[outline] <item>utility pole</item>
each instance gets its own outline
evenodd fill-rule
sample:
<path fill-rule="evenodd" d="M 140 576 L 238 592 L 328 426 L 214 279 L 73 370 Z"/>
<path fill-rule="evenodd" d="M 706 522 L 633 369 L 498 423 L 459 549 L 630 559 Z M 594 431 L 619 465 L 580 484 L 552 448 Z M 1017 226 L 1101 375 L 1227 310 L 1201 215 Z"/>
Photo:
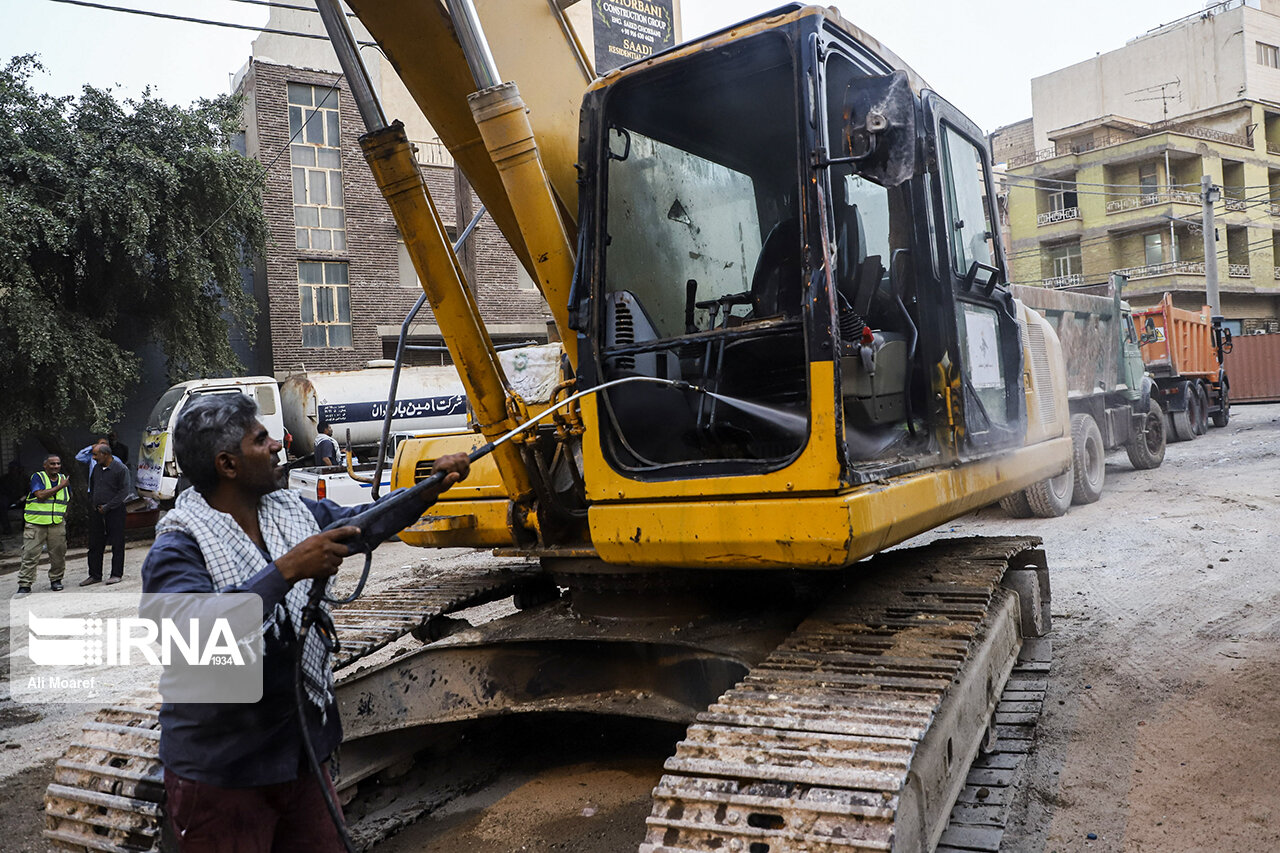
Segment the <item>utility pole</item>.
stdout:
<path fill-rule="evenodd" d="M 1203 175 L 1201 181 L 1202 216 L 1207 300 L 1210 306 L 1215 325 L 1220 325 L 1222 319 L 1219 294 L 1218 253 L 1216 246 L 1216 230 L 1213 207 L 1220 197 L 1220 189 L 1212 183 L 1211 175 Z"/>
<path fill-rule="evenodd" d="M 1201 184 L 1202 216 L 1207 300 L 1211 310 L 1212 338 L 1218 363 L 1222 365 L 1224 353 L 1229 350 L 1230 340 L 1224 333 L 1219 291 L 1217 242 L 1213 206 L 1221 197 L 1220 189 L 1212 183 L 1211 175 L 1202 175 Z"/>

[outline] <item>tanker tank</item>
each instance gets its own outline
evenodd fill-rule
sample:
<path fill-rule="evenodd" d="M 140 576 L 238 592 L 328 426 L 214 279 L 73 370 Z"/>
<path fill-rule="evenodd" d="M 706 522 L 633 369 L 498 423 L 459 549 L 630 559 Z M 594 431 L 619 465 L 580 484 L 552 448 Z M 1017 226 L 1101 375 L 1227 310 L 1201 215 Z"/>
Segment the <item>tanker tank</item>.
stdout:
<path fill-rule="evenodd" d="M 279 384 L 285 425 L 293 435 L 292 453 L 303 456 L 313 452 L 319 421 L 326 421 L 332 426 L 335 439 L 345 446 L 349 430 L 351 444 L 358 446 L 378 444 L 383 426 L 392 372 L 392 363 L 373 362 L 369 368 L 353 371 L 307 372 L 290 377 Z M 422 432 L 446 429 L 464 429 L 467 424 L 467 397 L 454 367 L 403 367 L 400 375 L 391 426 L 393 432 Z"/>
<path fill-rule="evenodd" d="M 333 428 L 334 437 L 345 446 L 349 429 L 352 446 L 376 445 L 380 440 L 394 363 L 390 360 L 370 362 L 364 370 L 309 372 L 294 375 L 279 383 L 284 424 L 293 436 L 292 453 L 299 456 L 313 453 L 318 422 L 327 421 Z M 417 433 L 468 428 L 467 396 L 454 366 L 414 366 L 401 368 L 391 426 L 392 433 Z M 499 356 L 510 386 L 526 403 L 546 403 L 559 379 L 559 362 L 562 350 L 559 344 L 543 344 L 502 351 Z"/>

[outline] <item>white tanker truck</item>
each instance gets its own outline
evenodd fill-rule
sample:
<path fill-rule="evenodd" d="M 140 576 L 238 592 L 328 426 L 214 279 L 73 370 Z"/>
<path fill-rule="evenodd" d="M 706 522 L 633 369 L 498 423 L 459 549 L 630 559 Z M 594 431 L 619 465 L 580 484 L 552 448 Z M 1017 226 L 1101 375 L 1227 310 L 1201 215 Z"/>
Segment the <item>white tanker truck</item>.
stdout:
<path fill-rule="evenodd" d="M 199 395 L 230 393 L 246 393 L 257 401 L 261 419 L 274 437 L 282 437 L 286 429 L 293 438 L 288 453 L 296 459 L 312 455 L 319 422 L 332 424 L 335 439 L 345 448 L 349 442 L 358 456 L 374 457 L 386 416 L 393 361 L 376 361 L 359 370 L 296 373 L 278 382 L 266 376 L 190 380 L 167 389 L 154 407 L 141 440 L 136 476 L 138 494 L 160 501 L 172 500 L 187 484 L 175 459 L 171 439 L 173 427 L 186 402 Z M 391 422 L 392 434 L 407 435 L 465 430 L 470 422 L 466 395 L 454 367 L 402 367 Z M 528 402 L 547 400 L 558 377 L 559 344 L 525 347 L 501 352 L 500 358 L 511 383 Z M 291 487 L 349 504 L 368 499 L 369 485 L 339 494 L 316 494 L 316 478 L 294 476 L 321 469 L 295 468 L 291 473 Z M 322 470 L 337 475 L 335 468 Z"/>

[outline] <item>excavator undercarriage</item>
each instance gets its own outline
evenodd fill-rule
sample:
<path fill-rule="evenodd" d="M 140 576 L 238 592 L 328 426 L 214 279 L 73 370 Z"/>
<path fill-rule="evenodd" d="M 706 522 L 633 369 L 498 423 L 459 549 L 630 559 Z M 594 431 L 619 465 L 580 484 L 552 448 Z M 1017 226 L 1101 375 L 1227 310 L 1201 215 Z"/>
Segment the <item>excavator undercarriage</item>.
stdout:
<path fill-rule="evenodd" d="M 579 587 L 572 574 L 521 561 L 483 570 L 433 574 L 392 592 L 373 594 L 337 611 L 335 621 L 345 644 L 337 659 L 338 697 L 345 729 L 337 787 L 354 797 L 362 781 L 407 761 L 430 743 L 432 726 L 509 714 L 582 713 L 691 724 L 656 787 L 643 852 L 932 850 L 947 832 L 998 833 L 1000 803 L 962 796 L 967 776 L 1010 775 L 1028 740 L 1015 724 L 1034 724 L 1035 671 L 1012 677 L 1024 640 L 1040 637 L 1049 629 L 1048 573 L 1036 539 L 941 539 L 928 546 L 892 551 L 839 573 L 752 574 L 723 602 L 725 586 L 681 582 L 638 602 L 636 590 L 656 588 L 625 575 Z M 46 837 L 61 849 L 84 851 L 163 850 L 163 787 L 155 697 L 134 705 L 102 709 L 59 763 L 46 797 Z M 475 625 L 448 615 L 506 597 L 518 604 L 507 616 Z M 363 665 L 369 655 L 411 632 L 427 644 L 372 666 Z M 998 705 L 1007 690 L 1018 711 L 1002 724 Z M 771 604 L 743 609 L 746 598 Z"/>

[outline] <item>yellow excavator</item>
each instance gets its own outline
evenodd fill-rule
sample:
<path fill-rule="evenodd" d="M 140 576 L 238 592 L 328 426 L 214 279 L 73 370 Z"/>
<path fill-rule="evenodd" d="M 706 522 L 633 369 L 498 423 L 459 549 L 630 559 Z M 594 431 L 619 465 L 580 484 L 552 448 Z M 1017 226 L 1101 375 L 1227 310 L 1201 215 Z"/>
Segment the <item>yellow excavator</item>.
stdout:
<path fill-rule="evenodd" d="M 319 6 L 368 130 L 360 143 L 394 215 L 470 400 L 474 431 L 404 440 L 396 452 L 393 489 L 421 482 L 440 454 L 483 447 L 516 429 L 400 538 L 414 545 L 484 547 L 515 559 L 509 566 L 420 581 L 340 612 L 339 696 L 346 733 L 339 789 L 349 790 L 420 748 L 432 725 L 504 714 L 581 712 L 651 718 L 690 725 L 656 789 L 643 852 L 933 850 L 942 838 L 974 757 L 993 748 L 994 712 L 1023 642 L 1048 630 L 1047 564 L 1036 539 L 942 540 L 920 549 L 887 549 L 975 509 L 1019 493 L 1061 514 L 1063 476 L 1070 480 L 1071 443 L 1062 354 L 1051 327 L 1011 297 L 990 210 L 992 166 L 979 129 L 884 46 L 828 8 L 791 4 L 597 77 L 555 0 L 347 0 L 390 61 L 547 300 L 560 341 L 537 393 L 520 394 L 496 353 L 402 126 L 383 115 L 340 6 L 321 0 Z M 48 839 L 72 850 L 142 849 L 162 844 L 152 715 L 143 706 L 104 709 L 61 765 L 47 798 Z M 452 634 L 450 612 L 514 594 L 514 614 Z M 427 644 L 393 662 L 356 671 L 353 662 L 411 631 Z"/>

